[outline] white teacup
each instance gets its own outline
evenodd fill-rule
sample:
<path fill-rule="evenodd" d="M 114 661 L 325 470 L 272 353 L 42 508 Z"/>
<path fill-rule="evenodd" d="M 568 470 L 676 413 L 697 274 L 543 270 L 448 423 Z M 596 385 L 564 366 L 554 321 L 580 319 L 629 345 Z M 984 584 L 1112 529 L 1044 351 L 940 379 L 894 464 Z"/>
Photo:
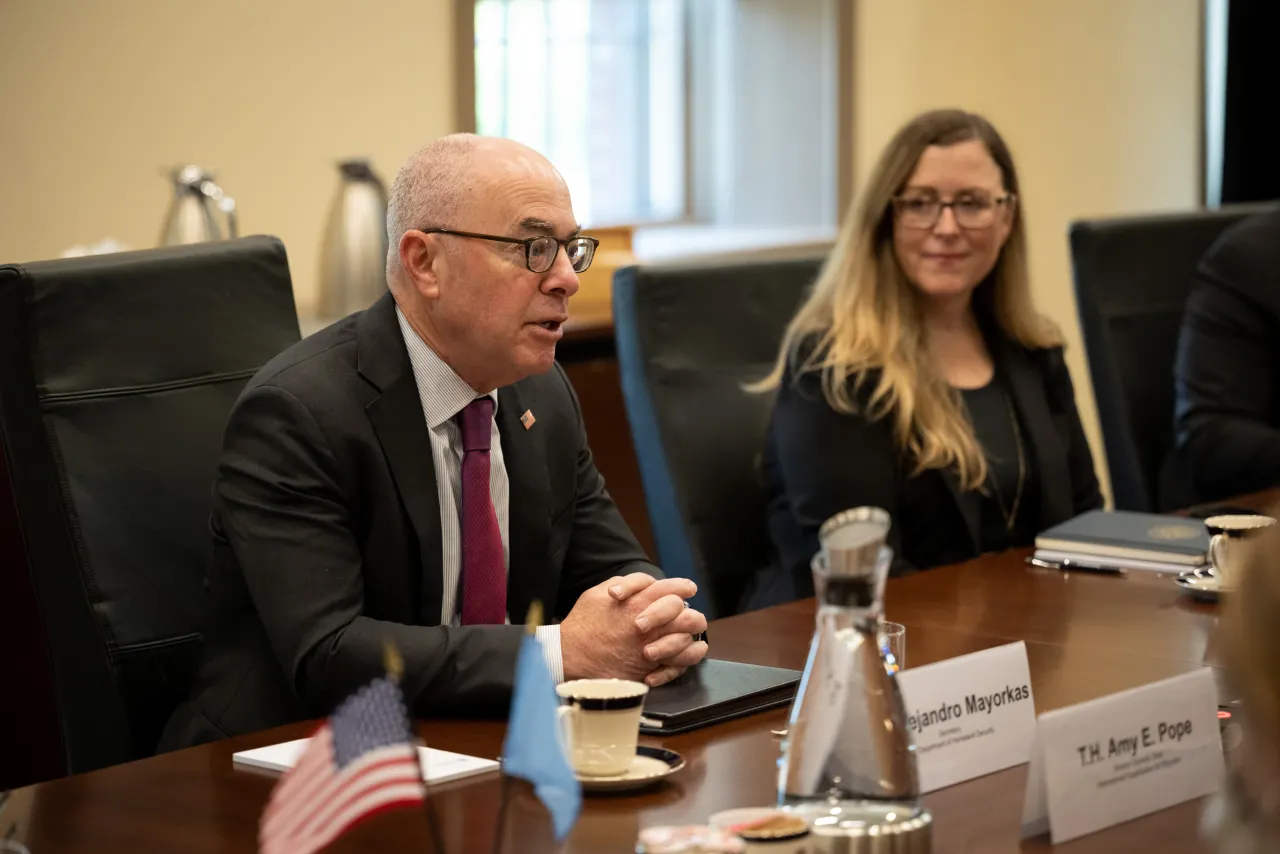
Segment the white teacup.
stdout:
<path fill-rule="evenodd" d="M 636 757 L 641 712 L 649 689 L 644 683 L 618 679 L 581 679 L 563 683 L 555 688 L 563 703 L 559 710 L 561 727 L 575 773 L 585 776 L 615 776 L 625 773 Z"/>
<path fill-rule="evenodd" d="M 1203 521 L 1210 536 L 1208 557 L 1218 577 L 1220 587 L 1230 589 L 1234 587 L 1239 571 L 1245 542 L 1265 529 L 1275 524 L 1276 520 L 1270 516 L 1241 514 L 1212 516 Z"/>

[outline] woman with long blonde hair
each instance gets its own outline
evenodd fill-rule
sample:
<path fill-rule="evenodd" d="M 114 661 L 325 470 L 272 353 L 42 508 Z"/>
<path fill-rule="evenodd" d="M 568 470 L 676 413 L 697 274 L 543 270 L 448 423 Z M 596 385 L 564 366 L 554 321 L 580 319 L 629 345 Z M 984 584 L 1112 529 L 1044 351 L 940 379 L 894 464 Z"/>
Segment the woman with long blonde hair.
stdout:
<path fill-rule="evenodd" d="M 880 158 L 810 294 L 787 329 L 774 370 L 752 390 L 777 392 L 763 463 L 770 490 L 770 529 L 780 566 L 752 596 L 757 605 L 810 593 L 810 565 L 821 523 L 839 510 L 862 505 L 880 506 L 891 512 L 896 574 L 976 557 L 979 553 L 1029 544 L 1039 530 L 1102 504 L 1089 447 L 1082 431 L 1058 330 L 1031 305 L 1018 177 L 1007 145 L 987 119 L 961 110 L 940 110 L 919 115 L 897 133 Z"/>

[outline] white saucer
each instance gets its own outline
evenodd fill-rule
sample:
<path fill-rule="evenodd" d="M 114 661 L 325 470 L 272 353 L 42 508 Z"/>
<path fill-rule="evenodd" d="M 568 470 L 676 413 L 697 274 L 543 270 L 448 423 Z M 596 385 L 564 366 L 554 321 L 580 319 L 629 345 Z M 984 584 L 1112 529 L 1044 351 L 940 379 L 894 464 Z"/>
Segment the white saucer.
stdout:
<path fill-rule="evenodd" d="M 653 785 L 682 769 L 686 764 L 684 758 L 674 751 L 656 747 L 638 746 L 636 755 L 627 771 L 620 775 L 608 776 L 593 776 L 575 775 L 580 783 L 584 792 L 608 792 L 634 790 Z"/>
<path fill-rule="evenodd" d="M 1202 567 L 1181 573 L 1174 581 L 1194 598 L 1201 601 L 1212 602 L 1218 602 L 1221 594 L 1225 592 L 1230 593 L 1230 589 L 1221 586 L 1219 576 L 1209 567 Z"/>

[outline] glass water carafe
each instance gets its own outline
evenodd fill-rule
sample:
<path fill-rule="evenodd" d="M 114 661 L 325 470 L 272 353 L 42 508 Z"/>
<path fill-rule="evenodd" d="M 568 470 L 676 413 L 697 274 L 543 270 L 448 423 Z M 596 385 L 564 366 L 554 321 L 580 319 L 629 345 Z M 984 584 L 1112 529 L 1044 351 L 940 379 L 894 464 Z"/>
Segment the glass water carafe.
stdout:
<path fill-rule="evenodd" d="M 778 801 L 781 806 L 807 818 L 816 836 L 878 839 L 881 851 L 929 851 L 930 818 L 920 807 L 915 751 L 906 723 L 905 707 L 896 681 L 897 663 L 878 640 L 878 626 L 883 610 L 883 588 L 893 553 L 884 545 L 890 522 L 888 514 L 877 508 L 857 508 L 832 517 L 820 529 L 821 548 L 812 561 L 818 619 L 802 681 L 791 714 L 780 765 Z M 839 850 L 857 851 L 861 847 L 851 842 Z"/>

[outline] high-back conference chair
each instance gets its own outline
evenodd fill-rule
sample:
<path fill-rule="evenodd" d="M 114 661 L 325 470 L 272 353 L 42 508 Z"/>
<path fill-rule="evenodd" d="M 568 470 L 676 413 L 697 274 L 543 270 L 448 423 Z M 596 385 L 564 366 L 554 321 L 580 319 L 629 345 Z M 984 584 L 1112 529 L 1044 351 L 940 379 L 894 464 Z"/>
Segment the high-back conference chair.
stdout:
<path fill-rule="evenodd" d="M 772 396 L 746 393 L 741 385 L 764 377 L 773 365 L 784 330 L 817 275 L 824 257 L 624 268 L 614 274 L 613 309 L 622 386 L 660 565 L 670 575 L 689 577 L 700 585 L 697 605 L 712 617 L 736 613 L 755 574 L 769 565 L 771 549 L 766 527 L 766 501 L 758 467 Z"/>
<path fill-rule="evenodd" d="M 27 572 L 11 589 L 27 589 L 35 601 L 0 601 L 0 623 L 21 610 L 41 634 L 32 645 L 44 648 L 60 729 L 65 773 L 80 772 L 151 754 L 172 708 L 186 695 L 200 644 L 210 494 L 226 418 L 243 385 L 262 364 L 300 338 L 285 250 L 275 238 L 255 237 L 233 241 L 0 267 L 0 429 L 12 501 L 20 524 L 25 566 L 5 566 L 0 572 Z M 6 682 L 6 660 L 24 650 L 0 649 L 0 685 Z M 1 756 L 23 733 L 0 731 Z M 23 686 L 5 685 L 18 698 Z"/>
<path fill-rule="evenodd" d="M 48 650 L 28 571 L 23 539 L 9 475 L 5 445 L 0 435 L 0 793 L 36 781 L 58 777 L 66 772 L 54 690 L 48 663 Z M 0 825 L 0 839 L 6 830 Z"/>
<path fill-rule="evenodd" d="M 1225 228 L 1272 205 L 1245 205 L 1177 214 L 1078 221 L 1069 228 L 1076 300 L 1101 424 L 1115 508 L 1149 512 L 1158 508 L 1159 471 L 1172 447 L 1174 398 L 1173 367 L 1182 315 L 1198 261 Z"/>

